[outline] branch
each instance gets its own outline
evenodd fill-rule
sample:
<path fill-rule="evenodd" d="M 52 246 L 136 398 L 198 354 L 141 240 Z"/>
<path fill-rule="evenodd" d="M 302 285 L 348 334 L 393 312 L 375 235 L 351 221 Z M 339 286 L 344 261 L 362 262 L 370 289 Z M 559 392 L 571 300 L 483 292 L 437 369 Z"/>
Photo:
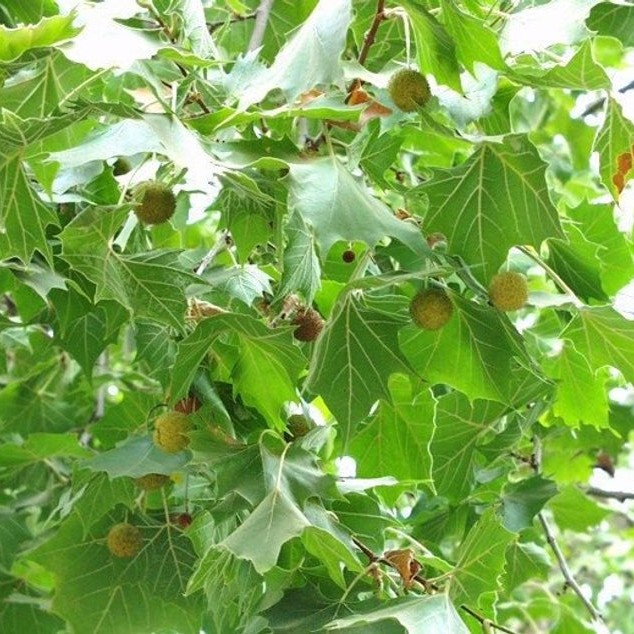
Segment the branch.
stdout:
<path fill-rule="evenodd" d="M 274 4 L 274 0 L 261 0 L 260 4 L 256 12 L 255 25 L 247 49 L 249 51 L 253 51 L 261 46 L 265 32 L 270 13 Z"/>
<path fill-rule="evenodd" d="M 586 609 L 595 621 L 603 622 L 602 615 L 586 597 L 581 588 L 575 579 L 555 538 L 553 531 L 543 513 L 541 511 L 537 516 L 541 524 L 548 542 L 558 562 L 561 571 L 567 584 L 578 596 L 584 605 Z"/>
<path fill-rule="evenodd" d="M 377 0 L 377 6 L 373 21 L 369 29 L 364 38 L 363 45 L 358 57 L 358 62 L 362 65 L 365 63 L 371 47 L 375 41 L 379 25 L 387 18 L 384 12 L 385 4 L 385 0 Z"/>
<path fill-rule="evenodd" d="M 459 607 L 480 622 L 483 627 L 484 631 L 490 631 L 491 628 L 496 629 L 507 634 L 517 634 L 514 631 L 504 626 L 500 625 L 481 615 L 471 608 L 463 604 Z"/>
<path fill-rule="evenodd" d="M 617 500 L 623 502 L 626 500 L 634 500 L 634 492 L 616 491 L 609 491 L 601 489 L 594 487 L 589 487 L 585 489 L 585 493 L 592 496 L 604 498 L 609 498 Z"/>
<path fill-rule="evenodd" d="M 202 275 L 206 269 L 216 257 L 216 256 L 227 248 L 232 244 L 232 239 L 229 231 L 223 230 L 218 238 L 216 242 L 204 257 L 196 270 L 196 275 Z"/>

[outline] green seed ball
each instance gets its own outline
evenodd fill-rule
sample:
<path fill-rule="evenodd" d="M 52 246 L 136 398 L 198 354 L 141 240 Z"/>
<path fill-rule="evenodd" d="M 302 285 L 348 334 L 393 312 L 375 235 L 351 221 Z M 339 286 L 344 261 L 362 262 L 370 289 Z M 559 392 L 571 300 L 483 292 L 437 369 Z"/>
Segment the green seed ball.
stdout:
<path fill-rule="evenodd" d="M 176 204 L 176 200 L 172 190 L 163 183 L 151 181 L 146 181 L 138 186 L 135 191 L 135 197 L 137 204 L 135 208 L 135 212 L 140 221 L 146 224 L 160 224 L 168 221 L 172 216 L 175 210 Z"/>
<path fill-rule="evenodd" d="M 112 527 L 109 532 L 106 540 L 107 546 L 111 553 L 117 557 L 124 558 L 129 558 L 135 556 L 142 549 L 143 541 L 139 529 L 132 525 L 125 523 L 121 523 Z"/>
<path fill-rule="evenodd" d="M 410 304 L 410 313 L 414 322 L 423 329 L 433 331 L 438 330 L 445 326 L 449 321 L 453 313 L 453 304 L 446 292 L 442 289 L 432 288 L 423 291 L 417 294 L 412 300 Z"/>
<path fill-rule="evenodd" d="M 519 273 L 511 271 L 507 271 L 495 275 L 492 279 L 489 288 L 489 297 L 491 304 L 501 311 L 512 311 L 517 310 L 523 307 L 527 301 L 528 297 L 528 286 L 526 277 Z"/>
<path fill-rule="evenodd" d="M 405 112 L 413 112 L 426 105 L 431 97 L 431 91 L 428 83 L 425 77 L 417 71 L 409 69 L 402 69 L 394 73 L 391 77 L 388 84 L 388 91 L 393 102 L 399 109 Z"/>
<path fill-rule="evenodd" d="M 135 479 L 136 486 L 146 491 L 152 491 L 160 489 L 165 486 L 170 482 L 170 477 L 164 474 L 150 473 Z"/>
<path fill-rule="evenodd" d="M 189 439 L 187 434 L 192 428 L 191 422 L 186 414 L 175 411 L 170 411 L 159 416 L 155 422 L 154 427 L 153 440 L 156 445 L 168 453 L 176 453 L 185 449 L 189 443 Z"/>

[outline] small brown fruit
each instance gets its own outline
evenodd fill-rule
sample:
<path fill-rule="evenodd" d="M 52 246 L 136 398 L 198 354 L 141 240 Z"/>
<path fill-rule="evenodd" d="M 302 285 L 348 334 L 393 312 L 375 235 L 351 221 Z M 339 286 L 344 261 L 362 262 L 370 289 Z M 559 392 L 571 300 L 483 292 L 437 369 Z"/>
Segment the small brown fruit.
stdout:
<path fill-rule="evenodd" d="M 170 482 L 170 477 L 166 475 L 154 473 L 150 473 L 135 479 L 136 486 L 146 491 L 152 491 L 160 489 L 165 486 Z"/>
<path fill-rule="evenodd" d="M 519 273 L 511 271 L 507 271 L 495 275 L 492 279 L 489 288 L 489 297 L 491 304 L 501 311 L 513 311 L 522 308 L 525 304 L 528 298 L 528 289 L 527 280 L 525 276 Z"/>
<path fill-rule="evenodd" d="M 346 249 L 348 250 L 343 251 L 342 256 L 341 255 L 343 262 L 347 263 L 351 263 L 352 262 L 356 259 L 356 255 L 354 251 L 350 249 Z"/>
<path fill-rule="evenodd" d="M 453 303 L 445 291 L 437 288 L 431 288 L 418 293 L 411 301 L 410 306 L 410 313 L 414 322 L 423 329 L 435 331 L 440 329 L 448 323 L 453 313 Z"/>
<path fill-rule="evenodd" d="M 287 421 L 287 426 L 288 432 L 284 434 L 287 441 L 291 441 L 303 437 L 314 428 L 314 423 L 301 414 L 292 414 Z"/>
<path fill-rule="evenodd" d="M 135 212 L 139 220 L 145 224 L 160 224 L 169 220 L 175 211 L 176 203 L 175 197 L 171 189 L 163 183 L 152 181 L 146 181 L 138 186 L 135 192 L 135 198 L 137 201 Z"/>
<path fill-rule="evenodd" d="M 185 449 L 189 443 L 189 439 L 187 434 L 192 428 L 191 422 L 186 414 L 175 411 L 170 411 L 159 416 L 155 422 L 154 427 L 153 440 L 156 445 L 168 453 L 176 453 Z"/>
<path fill-rule="evenodd" d="M 324 321 L 320 314 L 315 310 L 311 308 L 300 309 L 292 322 L 297 327 L 294 332 L 294 337 L 301 341 L 307 342 L 314 341 L 322 330 L 324 325 Z"/>
<path fill-rule="evenodd" d="M 393 102 L 399 109 L 405 112 L 413 112 L 424 106 L 428 102 L 431 97 L 431 93 L 429 85 L 425 77 L 417 71 L 409 69 L 402 69 L 395 72 L 391 77 L 388 84 L 388 91 Z"/>
<path fill-rule="evenodd" d="M 176 403 L 175 408 L 176 411 L 186 414 L 190 414 L 199 410 L 202 406 L 202 404 L 198 398 L 195 395 L 191 394 L 187 397 L 182 399 Z"/>
<path fill-rule="evenodd" d="M 127 523 L 121 523 L 112 527 L 107 536 L 107 546 L 111 553 L 117 557 L 124 558 L 134 557 L 142 549 L 143 541 L 139 529 L 132 525 Z"/>

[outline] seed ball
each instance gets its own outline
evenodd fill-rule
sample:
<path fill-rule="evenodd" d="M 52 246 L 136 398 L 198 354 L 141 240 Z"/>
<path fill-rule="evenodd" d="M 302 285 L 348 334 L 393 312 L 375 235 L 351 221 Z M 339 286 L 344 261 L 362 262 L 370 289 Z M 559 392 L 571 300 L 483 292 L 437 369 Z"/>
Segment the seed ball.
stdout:
<path fill-rule="evenodd" d="M 192 428 L 191 422 L 186 414 L 175 411 L 170 411 L 159 416 L 155 422 L 154 427 L 153 440 L 156 445 L 168 453 L 176 453 L 185 449 L 189 443 L 189 439 L 187 434 Z"/>
<path fill-rule="evenodd" d="M 405 112 L 413 112 L 426 105 L 431 97 L 431 93 L 429 85 L 425 77 L 417 71 L 409 69 L 402 69 L 395 72 L 391 77 L 388 84 L 388 91 L 393 102 L 399 109 Z"/>
<path fill-rule="evenodd" d="M 135 479 L 135 485 L 145 491 L 152 491 L 160 489 L 167 485 L 170 481 L 170 477 L 164 474 L 150 473 Z"/>
<path fill-rule="evenodd" d="M 320 314 L 315 310 L 311 308 L 306 308 L 299 311 L 291 323 L 297 326 L 294 332 L 294 337 L 301 341 L 307 342 L 314 341 L 322 330 L 324 325 L 324 321 Z"/>
<path fill-rule="evenodd" d="M 413 320 L 417 325 L 424 329 L 433 331 L 438 330 L 445 326 L 449 321 L 453 313 L 453 303 L 445 291 L 437 288 L 432 288 L 420 292 L 411 300 L 410 307 L 410 313 Z"/>
<path fill-rule="evenodd" d="M 171 189 L 163 183 L 152 181 L 146 181 L 138 186 L 135 191 L 135 197 L 137 204 L 135 208 L 135 212 L 140 221 L 146 224 L 161 224 L 168 221 L 174 213 L 176 206 L 176 199 Z"/>
<path fill-rule="evenodd" d="M 517 310 L 523 307 L 527 301 L 528 297 L 528 286 L 526 277 L 519 273 L 511 271 L 507 271 L 495 275 L 492 279 L 489 288 L 489 298 L 491 303 L 499 310 L 507 312 Z"/>
<path fill-rule="evenodd" d="M 121 523 L 112 527 L 107 536 L 107 546 L 111 553 L 117 557 L 124 558 L 134 557 L 142 549 L 143 541 L 139 529 L 132 525 L 127 523 Z"/>

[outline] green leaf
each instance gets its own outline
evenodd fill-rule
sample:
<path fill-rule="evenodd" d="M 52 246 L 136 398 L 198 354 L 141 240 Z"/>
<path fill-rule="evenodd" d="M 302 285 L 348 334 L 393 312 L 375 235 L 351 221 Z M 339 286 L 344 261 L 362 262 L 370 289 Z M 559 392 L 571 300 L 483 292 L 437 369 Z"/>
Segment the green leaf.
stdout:
<path fill-rule="evenodd" d="M 605 302 L 608 298 L 602 287 L 598 254 L 600 250 L 599 246 L 588 241 L 580 231 L 574 226 L 566 226 L 566 232 L 567 240 L 553 239 L 548 240 L 548 263 L 578 297 L 589 303 L 591 299 Z"/>
<path fill-rule="evenodd" d="M 506 68 L 495 33 L 479 20 L 459 10 L 455 3 L 448 0 L 443 0 L 441 4 L 443 20 L 446 28 L 455 43 L 457 56 L 467 69 L 473 73 L 475 62 L 481 62 L 493 68 L 502 70 Z"/>
<path fill-rule="evenodd" d="M 240 527 L 220 543 L 220 547 L 230 551 L 237 557 L 250 560 L 257 571 L 263 573 L 272 568 L 277 562 L 282 545 L 294 537 L 299 536 L 306 527 L 311 524 L 295 503 L 285 492 L 279 489 L 273 489 L 254 510 Z"/>
<path fill-rule="evenodd" d="M 76 15 L 72 13 L 65 16 L 44 17 L 36 24 L 31 24 L 10 29 L 0 25 L 0 62 L 10 62 L 18 58 L 25 52 L 34 48 L 47 47 L 69 39 L 80 31 L 72 26 Z"/>
<path fill-rule="evenodd" d="M 465 634 L 469 631 L 462 621 L 446 594 L 439 594 L 430 596 L 406 597 L 391 600 L 387 605 L 380 605 L 370 612 L 353 615 L 335 620 L 325 627 L 329 630 L 340 630 L 354 626 L 384 622 L 392 619 L 397 621 L 411 634 L 419 632 L 443 632 L 443 634 Z"/>
<path fill-rule="evenodd" d="M 215 353 L 221 358 L 225 356 L 231 370 L 235 390 L 242 395 L 246 403 L 255 406 L 275 428 L 281 426 L 281 407 L 288 401 L 295 401 L 297 397 L 295 386 L 298 375 L 304 364 L 304 359 L 298 347 L 293 344 L 288 330 L 274 331 L 253 317 L 236 314 L 221 314 L 200 322 L 194 331 L 179 344 L 172 380 L 172 399 L 177 400 L 185 394 L 194 377 L 196 370 L 213 343 L 224 333 L 232 334 L 237 338 L 238 346 L 237 355 L 227 355 L 222 348 Z"/>
<path fill-rule="evenodd" d="M 473 274 L 480 280 L 486 283 L 505 261 L 509 249 L 516 245 L 531 245 L 538 249 L 544 239 L 551 237 L 563 237 L 558 217 L 549 196 L 545 178 L 545 165 L 534 148 L 523 135 L 506 136 L 504 143 L 483 143 L 464 165 L 448 170 L 437 170 L 430 181 L 418 187 L 416 191 L 429 197 L 429 207 L 424 221 L 427 232 L 440 232 L 447 236 L 449 252 L 461 256 L 473 269 Z"/>
<path fill-rule="evenodd" d="M 618 200 L 619 195 L 627 182 L 634 174 L 632 169 L 625 171 L 621 168 L 622 157 L 631 156 L 634 144 L 634 123 L 624 116 L 620 105 L 614 98 L 608 98 L 605 119 L 602 126 L 597 132 L 592 150 L 599 153 L 601 179 L 615 200 Z"/>
<path fill-rule="evenodd" d="M 286 229 L 288 243 L 284 251 L 282 278 L 279 284 L 277 295 L 280 299 L 286 297 L 292 293 L 299 293 L 305 298 L 306 304 L 310 305 L 321 285 L 320 274 L 321 270 L 315 247 L 315 238 L 299 212 L 295 211 L 291 214 Z"/>
<path fill-rule="evenodd" d="M 156 473 L 169 475 L 183 468 L 190 461 L 190 456 L 185 451 L 172 454 L 168 454 L 155 446 L 151 436 L 131 437 L 115 448 L 100 454 L 85 462 L 84 466 L 94 471 L 105 471 L 112 479 L 124 476 L 134 478 L 151 473 Z"/>
<path fill-rule="evenodd" d="M 504 527 L 513 532 L 518 532 L 531 526 L 535 515 L 541 510 L 545 503 L 557 493 L 557 487 L 552 480 L 545 479 L 540 476 L 536 476 L 506 485 L 502 496 L 502 517 Z"/>
<path fill-rule="evenodd" d="M 345 294 L 338 302 L 318 340 L 310 363 L 306 386 L 307 390 L 321 395 L 341 426 L 344 445 L 350 440 L 356 424 L 365 417 L 373 404 L 380 399 L 389 400 L 388 379 L 393 372 L 409 373 L 409 365 L 398 349 L 398 330 L 404 319 L 394 311 L 403 308 L 403 302 L 387 296 L 377 299 L 351 292 Z"/>
<path fill-rule="evenodd" d="M 587 240 L 603 247 L 598 251 L 597 256 L 599 261 L 602 286 L 608 295 L 612 296 L 634 277 L 634 263 L 630 244 L 623 233 L 618 230 L 613 215 L 613 207 L 609 205 L 594 205 L 587 203 L 583 203 L 573 209 L 568 209 L 567 214 L 577 225 Z"/>
<path fill-rule="evenodd" d="M 355 179 L 336 158 L 327 158 L 308 163 L 290 164 L 289 208 L 296 210 L 313 229 L 320 249 L 320 257 L 324 260 L 333 244 L 338 241 L 361 241 L 372 247 L 385 236 L 395 237 L 417 253 L 426 254 L 428 250 L 419 230 L 412 225 L 397 219 L 386 205 L 372 196 L 367 188 Z"/>
<path fill-rule="evenodd" d="M 478 400 L 471 402 L 461 393 L 454 392 L 438 399 L 435 422 L 435 430 L 430 447 L 433 462 L 432 471 L 434 488 L 437 494 L 448 498 L 452 501 L 458 501 L 466 497 L 474 484 L 474 471 L 477 443 L 491 428 L 493 424 L 505 411 L 505 407 L 498 403 Z"/>
<path fill-rule="evenodd" d="M 603 68 L 596 61 L 591 40 L 586 40 L 566 64 L 556 66 L 544 72 L 541 68 L 521 68 L 511 74 L 516 81 L 534 87 L 569 88 L 592 90 L 610 89 L 611 85 L 610 79 Z"/>
<path fill-rule="evenodd" d="M 381 401 L 379 409 L 372 419 L 355 434 L 350 444 L 350 450 L 357 463 L 357 476 L 362 477 L 377 477 L 389 475 L 403 481 L 430 481 L 432 458 L 429 447 L 434 430 L 434 416 L 435 402 L 427 389 L 414 397 L 409 379 L 401 375 L 394 375 L 389 379 L 390 401 Z"/>
<path fill-rule="evenodd" d="M 202 606 L 200 600 L 194 597 L 184 598 L 183 593 L 193 565 L 194 558 L 188 539 L 172 526 L 147 524 L 140 518 L 128 517 L 127 521 L 137 525 L 143 537 L 143 550 L 132 559 L 119 559 L 110 554 L 105 544 L 105 539 L 111 526 L 124 519 L 120 513 L 111 513 L 91 526 L 88 535 L 84 536 L 80 521 L 74 516 L 67 520 L 53 537 L 29 555 L 30 559 L 43 565 L 56 575 L 56 590 L 53 602 L 53 610 L 68 621 L 77 631 L 88 630 L 97 634 L 133 634 L 140 631 L 175 630 L 185 634 L 196 634 L 200 631 Z"/>
<path fill-rule="evenodd" d="M 547 374 L 556 381 L 556 399 L 554 403 L 553 410 L 556 415 L 561 417 L 566 424 L 572 427 L 576 427 L 580 424 L 592 425 L 598 429 L 609 428 L 608 415 L 609 408 L 605 385 L 605 379 L 593 370 L 586 356 L 580 354 L 570 342 L 566 341 L 560 354 L 548 363 Z"/>
<path fill-rule="evenodd" d="M 283 91 L 288 102 L 293 102 L 300 94 L 316 87 L 339 83 L 342 77 L 339 59 L 346 45 L 346 34 L 350 23 L 352 4 L 350 0 L 320 0 L 310 16 L 279 52 L 270 68 L 260 70 L 251 80 L 247 86 L 243 86 L 240 95 L 240 110 L 245 109 L 249 106 L 262 100 L 271 90 L 278 88 Z"/>
<path fill-rule="evenodd" d="M 561 490 L 559 494 L 554 497 L 548 502 L 547 506 L 553 514 L 556 523 L 562 529 L 568 529 L 579 532 L 585 532 L 592 526 L 596 525 L 610 515 L 610 511 L 596 504 L 574 485 L 568 485 Z"/>
<path fill-rule="evenodd" d="M 95 300 L 115 300 L 136 315 L 172 326 L 179 330 L 183 330 L 183 318 L 187 305 L 183 289 L 190 284 L 201 280 L 187 271 L 186 265 L 179 262 L 179 252 L 174 250 L 159 250 L 131 255 L 118 254 L 113 248 L 111 238 L 128 213 L 126 207 L 114 210 L 90 207 L 68 224 L 61 235 L 63 247 L 62 256 L 70 265 L 97 285 Z"/>
<path fill-rule="evenodd" d="M 490 507 L 471 529 L 459 549 L 458 560 L 453 574 L 449 582 L 449 594 L 455 604 L 477 605 L 481 595 L 487 592 L 497 591 L 499 587 L 499 579 L 504 569 L 506 548 L 513 538 L 513 534 L 504 528 L 494 509 Z"/>
<path fill-rule="evenodd" d="M 517 360 L 526 362 L 527 358 L 521 339 L 503 314 L 490 307 L 467 300 L 457 295 L 451 295 L 455 311 L 448 324 L 438 331 L 427 331 L 411 324 L 402 330 L 400 338 L 401 349 L 416 371 L 432 384 L 445 383 L 463 392 L 473 399 L 481 398 L 511 403 L 516 396 L 517 384 L 520 377 L 527 377 L 528 371 L 518 368 Z"/>
<path fill-rule="evenodd" d="M 578 314 L 570 323 L 561 337 L 571 340 L 577 351 L 587 358 L 592 368 L 596 370 L 605 366 L 611 366 L 620 370 L 627 381 L 634 382 L 634 322 L 626 319 L 609 306 L 601 307 L 586 307 L 579 310 Z"/>
<path fill-rule="evenodd" d="M 629 5 L 621 5 L 610 2 L 603 2 L 593 7 L 586 21 L 587 27 L 601 35 L 605 35 L 617 38 L 626 46 L 634 46 L 634 7 Z"/>
<path fill-rule="evenodd" d="M 540 580 L 544 582 L 547 580 L 551 567 L 551 563 L 549 555 L 543 548 L 532 542 L 513 542 L 508 545 L 506 552 L 506 558 L 505 573 L 502 579 L 503 585 L 506 591 L 510 592 L 525 582 L 531 580 Z"/>
<path fill-rule="evenodd" d="M 438 83 L 448 86 L 458 92 L 462 92 L 459 67 L 456 58 L 456 48 L 454 42 L 445 29 L 431 14 L 419 5 L 409 0 L 400 2 L 407 12 L 411 21 L 415 36 L 418 64 L 422 73 L 429 73 L 433 75 Z"/>
<path fill-rule="evenodd" d="M 37 433 L 33 433 L 28 436 L 23 443 L 7 443 L 0 446 L 0 467 L 20 467 L 40 461 L 63 456 L 81 458 L 86 458 L 91 455 L 90 451 L 80 445 L 75 434 Z"/>

